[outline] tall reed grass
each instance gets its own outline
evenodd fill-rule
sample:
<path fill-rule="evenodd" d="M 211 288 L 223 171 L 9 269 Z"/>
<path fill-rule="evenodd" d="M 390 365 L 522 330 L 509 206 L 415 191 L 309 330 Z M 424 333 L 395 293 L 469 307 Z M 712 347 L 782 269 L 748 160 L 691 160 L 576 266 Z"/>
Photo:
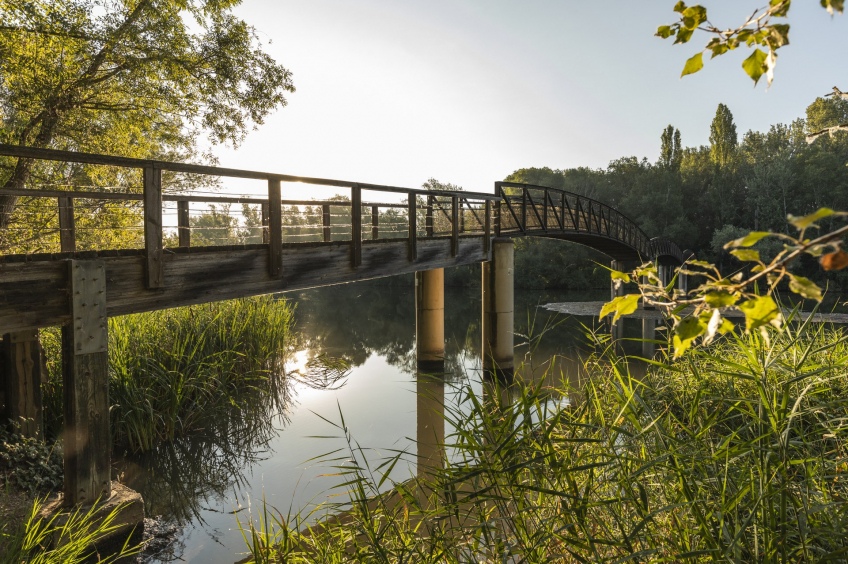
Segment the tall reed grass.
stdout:
<path fill-rule="evenodd" d="M 349 449 L 335 464 L 351 504 L 318 508 L 337 513 L 307 527 L 317 514 L 281 514 L 266 507 L 259 521 L 247 523 L 243 531 L 254 562 L 841 562 L 848 560 L 848 355 L 848 336 L 839 328 L 791 322 L 783 333 L 728 336 L 720 343 L 688 353 L 682 361 L 652 360 L 647 368 L 607 347 L 586 361 L 587 377 L 576 390 L 564 382 L 556 391 L 518 382 L 506 391 L 489 382 L 482 398 L 466 385 L 459 405 L 446 408 L 447 426 L 456 430 L 445 442 L 452 455 L 446 465 L 386 490 L 382 482 L 406 454 L 371 463 L 349 435 Z M 573 397 L 573 402 L 549 402 L 551 391 Z"/>

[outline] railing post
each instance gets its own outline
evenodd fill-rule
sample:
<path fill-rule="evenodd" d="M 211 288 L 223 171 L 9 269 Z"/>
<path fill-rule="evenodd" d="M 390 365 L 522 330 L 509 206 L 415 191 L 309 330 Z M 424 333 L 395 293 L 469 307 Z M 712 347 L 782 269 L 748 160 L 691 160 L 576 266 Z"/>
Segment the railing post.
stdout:
<path fill-rule="evenodd" d="M 425 228 L 426 236 L 431 237 L 434 235 L 434 217 L 433 208 L 435 200 L 434 196 L 427 196 L 427 203 L 425 219 Z"/>
<path fill-rule="evenodd" d="M 330 204 L 322 204 L 322 214 L 323 236 L 323 242 L 331 242 L 331 221 Z"/>
<path fill-rule="evenodd" d="M 73 198 L 69 197 L 60 197 L 58 200 L 58 214 L 60 234 L 60 248 L 62 252 L 73 252 L 76 250 L 75 239 L 75 228 L 74 205 Z"/>
<path fill-rule="evenodd" d="M 362 259 L 362 211 L 361 188 L 357 186 L 352 188 L 351 207 L 351 262 L 353 267 L 357 267 L 361 265 Z"/>
<path fill-rule="evenodd" d="M 527 188 L 522 186 L 522 193 L 521 216 L 520 216 L 522 225 L 520 227 L 521 231 L 526 233 L 527 229 Z"/>
<path fill-rule="evenodd" d="M 548 198 L 549 200 L 548 191 L 547 187 L 544 191 L 543 217 L 543 230 L 548 231 Z"/>
<path fill-rule="evenodd" d="M 280 180 L 274 179 L 268 179 L 269 222 L 269 274 L 271 278 L 279 278 L 282 273 L 282 215 L 281 192 L 281 184 Z"/>
<path fill-rule="evenodd" d="M 379 232 L 379 211 L 378 206 L 371 206 L 371 213 L 372 225 L 371 232 L 372 240 L 377 240 Z"/>
<path fill-rule="evenodd" d="M 270 244 L 269 221 L 270 207 L 268 202 L 261 203 L 261 214 L 262 236 L 262 244 Z"/>
<path fill-rule="evenodd" d="M 503 202 L 502 200 L 497 202 L 497 204 L 494 208 L 494 237 L 500 237 L 501 233 L 501 218 L 502 212 Z"/>
<path fill-rule="evenodd" d="M 491 224 L 492 202 L 487 199 L 484 204 L 484 228 L 483 249 L 485 253 L 489 253 L 491 246 Z"/>
<path fill-rule="evenodd" d="M 191 234 L 190 229 L 190 225 L 189 202 L 185 200 L 179 200 L 177 203 L 178 233 L 179 247 L 190 248 L 190 238 Z"/>
<path fill-rule="evenodd" d="M 470 203 L 469 205 L 467 199 L 460 199 L 459 204 L 459 213 L 460 225 L 459 229 L 461 233 L 465 233 L 465 211 L 463 208 L 463 202 L 470 208 Z"/>
<path fill-rule="evenodd" d="M 146 257 L 146 288 L 151 289 L 163 288 L 164 284 L 163 244 L 162 221 L 162 172 L 160 168 L 153 166 L 144 167 L 144 214 L 145 218 L 144 229 Z"/>
<path fill-rule="evenodd" d="M 456 257 L 458 253 L 459 218 L 458 209 L 458 202 L 459 200 L 457 196 L 451 196 L 451 256 Z"/>
<path fill-rule="evenodd" d="M 414 262 L 417 258 L 417 203 L 415 193 L 408 193 L 408 259 Z"/>

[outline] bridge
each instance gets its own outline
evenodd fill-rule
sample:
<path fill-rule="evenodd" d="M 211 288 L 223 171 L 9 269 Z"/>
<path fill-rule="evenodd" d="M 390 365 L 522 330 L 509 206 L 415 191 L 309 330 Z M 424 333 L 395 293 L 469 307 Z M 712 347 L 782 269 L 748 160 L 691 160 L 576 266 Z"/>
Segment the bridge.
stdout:
<path fill-rule="evenodd" d="M 513 323 L 512 294 L 513 238 L 527 236 L 567 240 L 595 248 L 618 262 L 654 260 L 664 269 L 683 263 L 683 253 L 671 242 L 649 237 L 630 219 L 610 206 L 584 196 L 553 188 L 497 181 L 494 192 L 434 191 L 161 161 L 0 145 L 0 156 L 19 163 L 41 161 L 70 174 L 83 164 L 107 171 L 135 189 L 90 190 L 20 187 L 0 189 L 0 204 L 41 202 L 39 222 L 26 219 L 0 233 L 0 332 L 5 352 L 4 383 L 7 417 L 29 421 L 28 434 L 40 433 L 40 355 L 37 328 L 62 326 L 65 403 L 65 504 L 88 503 L 111 491 L 108 385 L 107 317 L 261 294 L 276 293 L 415 272 L 418 358 L 421 365 L 438 364 L 444 355 L 443 268 L 476 263 L 483 264 L 483 303 L 484 367 L 512 371 Z M 254 241 L 221 245 L 196 244 L 198 226 L 191 221 L 192 205 L 254 205 L 261 219 Z M 122 207 L 139 217 L 137 244 L 122 249 L 83 243 L 77 223 L 81 209 L 93 214 L 105 206 Z M 233 180 L 261 183 L 261 197 L 203 193 L 182 188 L 190 178 L 193 182 Z M 283 186 L 291 184 L 340 190 L 342 196 L 321 200 L 283 199 Z M 29 230 L 53 247 L 26 253 L 11 253 L 12 229 Z M 319 224 L 308 227 L 283 226 L 285 205 L 290 210 L 310 209 Z M 163 221 L 167 212 L 177 216 L 172 225 Z"/>

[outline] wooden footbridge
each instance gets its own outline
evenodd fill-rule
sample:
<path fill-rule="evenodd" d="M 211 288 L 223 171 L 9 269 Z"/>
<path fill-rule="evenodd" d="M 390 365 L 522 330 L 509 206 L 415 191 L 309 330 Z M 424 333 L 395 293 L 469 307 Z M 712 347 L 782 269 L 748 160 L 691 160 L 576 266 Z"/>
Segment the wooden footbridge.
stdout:
<path fill-rule="evenodd" d="M 110 475 L 107 381 L 107 318 L 113 316 L 261 294 L 273 293 L 417 272 L 419 357 L 438 359 L 444 350 L 441 268 L 483 262 L 484 342 L 494 361 L 512 366 L 512 238 L 526 235 L 569 240 L 597 249 L 617 261 L 656 260 L 663 264 L 682 264 L 682 252 L 671 242 L 650 238 L 627 216 L 600 202 L 558 189 L 496 181 L 494 193 L 433 191 L 188 164 L 0 145 L 0 156 L 21 167 L 37 160 L 69 173 L 83 165 L 106 168 L 117 177 L 136 180 L 136 188 L 123 191 L 18 187 L 0 191 L 0 202 L 39 202 L 53 211 L 41 225 L 22 225 L 57 241 L 49 252 L 15 253 L 0 231 L 0 335 L 4 335 L 7 416 L 36 419 L 40 408 L 36 329 L 62 325 L 65 384 L 65 495 L 67 503 L 88 502 L 109 491 Z M 260 240 L 236 245 L 199 246 L 191 244 L 196 226 L 190 221 L 191 206 L 245 204 L 261 208 Z M 76 225 L 80 210 L 101 204 L 135 209 L 144 230 L 136 248 L 81 248 Z M 179 189 L 178 177 L 262 182 L 262 197 L 206 195 Z M 297 242 L 282 220 L 285 206 L 321 210 L 312 241 Z M 328 187 L 341 191 L 342 198 L 319 200 L 283 199 L 283 187 L 291 182 L 307 187 Z M 163 209 L 176 207 L 176 225 L 163 224 Z"/>

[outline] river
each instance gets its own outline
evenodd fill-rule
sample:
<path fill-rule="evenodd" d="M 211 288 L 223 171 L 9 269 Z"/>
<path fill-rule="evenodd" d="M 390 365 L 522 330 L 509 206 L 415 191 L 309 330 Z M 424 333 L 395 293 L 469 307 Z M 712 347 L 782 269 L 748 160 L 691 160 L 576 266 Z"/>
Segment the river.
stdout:
<path fill-rule="evenodd" d="M 421 392 L 428 384 L 416 377 L 414 288 L 410 285 L 380 285 L 376 283 L 357 283 L 284 295 L 295 304 L 296 338 L 286 366 L 287 377 L 279 386 L 278 400 L 273 406 L 229 423 L 210 435 L 199 435 L 161 446 L 147 456 L 118 461 L 116 470 L 121 480 L 143 495 L 148 516 L 161 516 L 162 522 L 173 526 L 172 541 L 144 559 L 149 562 L 177 561 L 231 563 L 244 557 L 246 549 L 237 522 L 258 518 L 264 503 L 286 515 L 344 498 L 344 491 L 333 487 L 342 481 L 324 455 L 343 460 L 349 456 L 344 428 L 373 465 L 401 450 L 408 463 L 395 466 L 390 478 L 401 481 L 415 474 Z M 608 290 L 579 294 L 516 290 L 516 364 L 526 377 L 564 378 L 574 382 L 580 370 L 580 358 L 590 350 L 586 333 L 598 321 L 594 318 L 564 316 L 538 307 L 553 302 L 601 300 L 608 296 Z M 435 390 L 448 406 L 456 406 L 461 390 L 481 391 L 480 330 L 480 287 L 445 289 L 446 374 Z M 318 520 L 325 510 L 317 510 L 307 520 Z"/>

